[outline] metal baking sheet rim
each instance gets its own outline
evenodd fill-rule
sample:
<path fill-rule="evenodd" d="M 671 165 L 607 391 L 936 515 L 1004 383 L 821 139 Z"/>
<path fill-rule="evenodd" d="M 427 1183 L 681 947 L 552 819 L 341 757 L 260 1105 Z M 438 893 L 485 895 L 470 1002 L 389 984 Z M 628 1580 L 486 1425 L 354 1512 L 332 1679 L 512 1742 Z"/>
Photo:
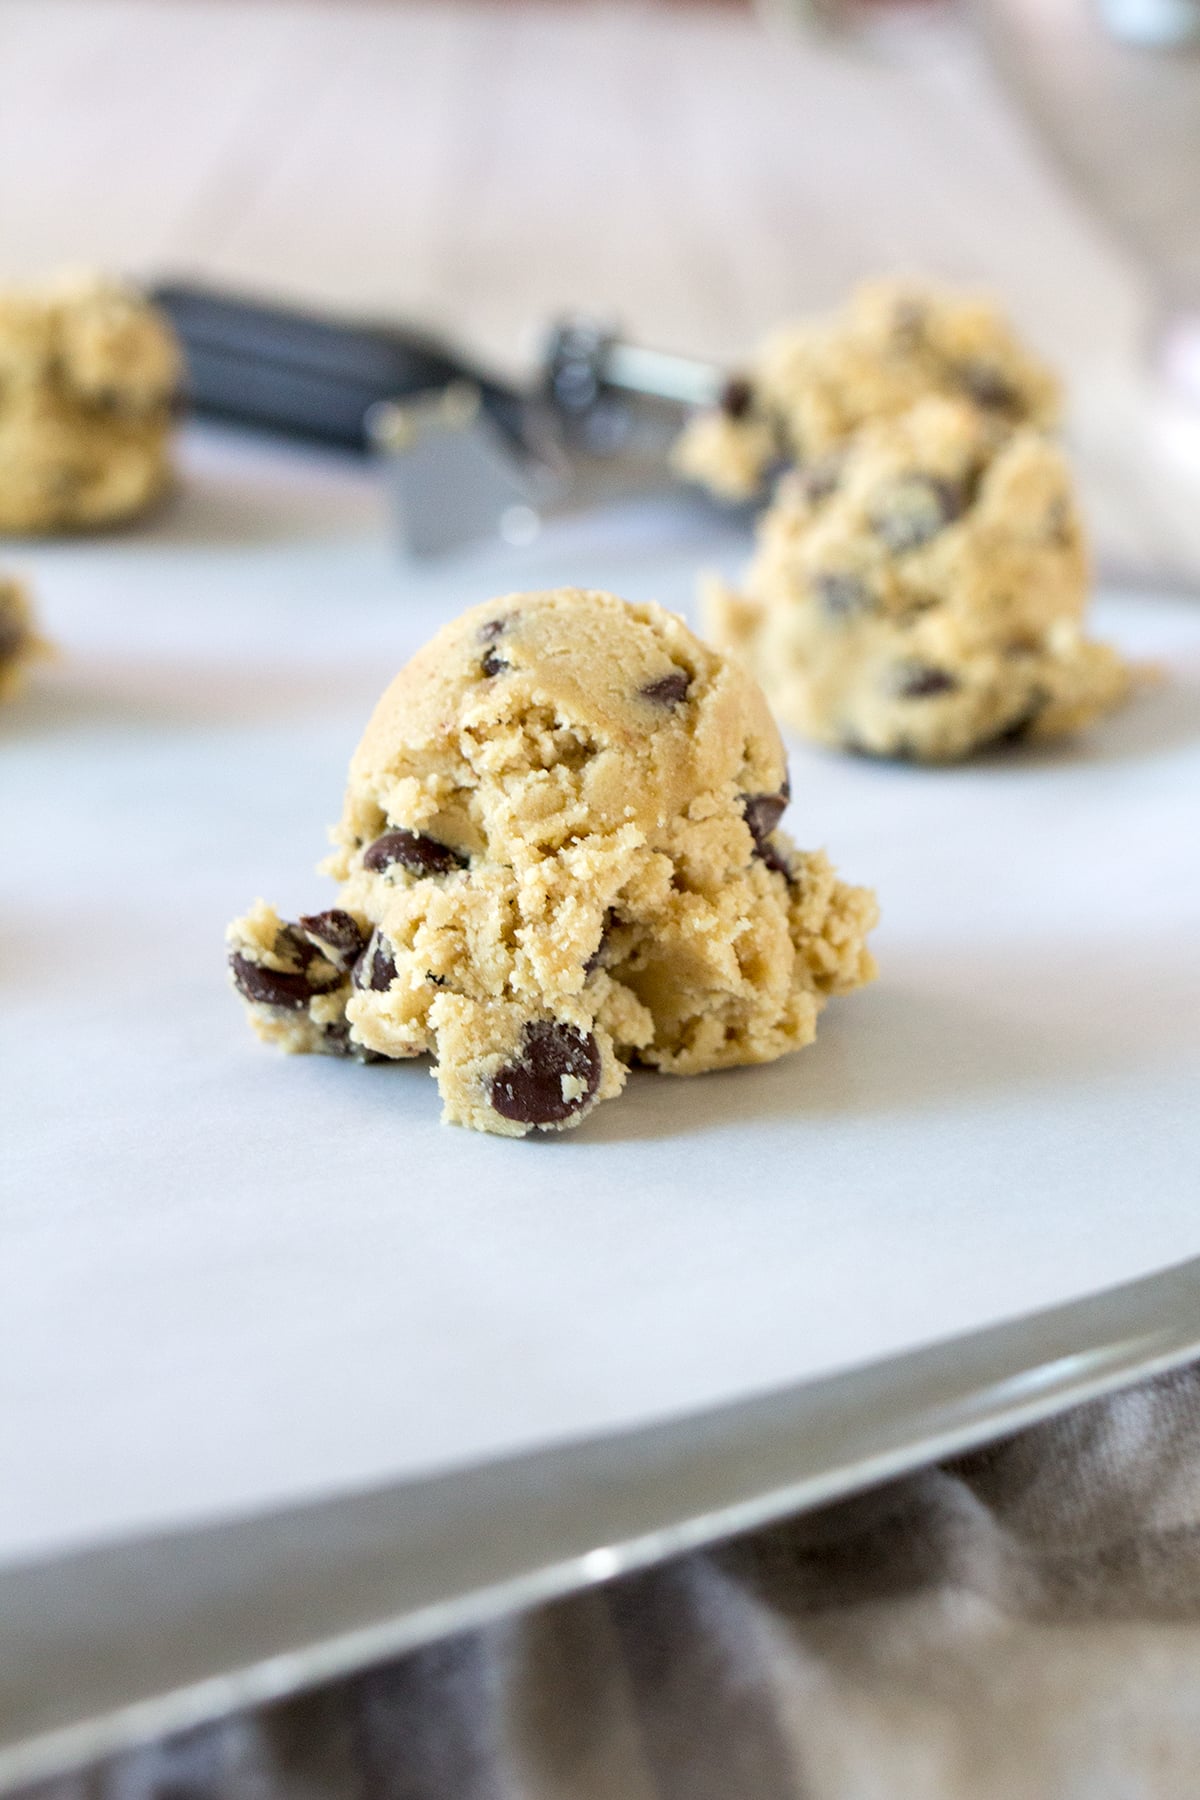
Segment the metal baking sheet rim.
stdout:
<path fill-rule="evenodd" d="M 0 1793 L 98 1760 L 124 1748 L 298 1692 L 427 1643 L 870 1487 L 1200 1356 L 1200 1258 L 1104 1293 L 838 1375 L 653 1427 L 535 1452 L 489 1465 L 250 1518 L 105 1546 L 0 1571 Z"/>

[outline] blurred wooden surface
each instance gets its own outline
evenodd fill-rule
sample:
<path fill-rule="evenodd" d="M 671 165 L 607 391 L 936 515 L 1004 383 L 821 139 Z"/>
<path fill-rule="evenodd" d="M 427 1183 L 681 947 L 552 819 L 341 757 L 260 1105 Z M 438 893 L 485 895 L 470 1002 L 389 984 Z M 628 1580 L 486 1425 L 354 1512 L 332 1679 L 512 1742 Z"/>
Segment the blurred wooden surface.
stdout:
<path fill-rule="evenodd" d="M 774 34 L 741 8 L 590 4 L 380 4 L 359 0 L 0 0 L 0 274 L 19 274 L 70 261 L 109 265 L 137 274 L 185 269 L 256 288 L 432 321 L 509 366 L 528 355 L 538 325 L 564 304 L 611 312 L 642 339 L 732 358 L 778 317 L 835 301 L 854 278 L 883 269 L 912 268 L 997 286 L 1032 337 L 1069 372 L 1077 402 L 1078 436 L 1110 549 L 1200 565 L 1197 509 L 1150 473 L 1130 392 L 1146 304 L 1138 274 L 1059 181 L 967 37 L 931 16 L 889 57 Z"/>

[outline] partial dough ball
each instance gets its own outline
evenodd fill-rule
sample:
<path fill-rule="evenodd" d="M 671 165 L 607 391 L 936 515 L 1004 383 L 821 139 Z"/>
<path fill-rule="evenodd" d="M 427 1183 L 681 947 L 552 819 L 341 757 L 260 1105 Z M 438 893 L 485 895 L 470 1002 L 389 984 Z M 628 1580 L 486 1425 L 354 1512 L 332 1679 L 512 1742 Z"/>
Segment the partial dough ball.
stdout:
<path fill-rule="evenodd" d="M 0 290 L 0 532 L 42 533 L 107 525 L 138 515 L 163 493 L 170 481 L 169 449 L 173 401 L 183 369 L 174 336 L 162 315 L 133 291 L 98 276 L 64 278 L 36 287 Z"/>
<path fill-rule="evenodd" d="M 262 903 L 230 928 L 233 977 L 260 1035 L 284 1048 L 400 1059 L 432 1052 L 447 1120 L 508 1136 L 577 1125 L 598 1102 L 619 1094 L 633 1060 L 679 1075 L 773 1059 L 812 1040 L 824 1002 L 869 980 L 874 967 L 864 939 L 877 917 L 872 895 L 839 882 L 823 852 L 799 852 L 777 828 L 789 796 L 783 747 L 760 690 L 743 669 L 700 643 L 674 614 L 597 592 L 572 590 L 514 595 L 467 612 L 418 654 L 386 691 L 354 757 L 330 872 L 341 884 L 335 910 L 287 924 Z"/>
<path fill-rule="evenodd" d="M 22 684 L 29 665 L 35 660 L 50 653 L 50 647 L 36 630 L 32 606 L 27 589 L 15 579 L 0 577 L 0 701 L 12 698 Z"/>
<path fill-rule="evenodd" d="M 1052 427 L 1060 411 L 1060 391 L 1054 375 L 1021 345 L 1000 310 L 985 297 L 910 281 L 881 281 L 861 286 L 842 310 L 830 318 L 780 328 L 767 339 L 744 375 L 729 381 L 721 407 L 697 417 L 684 432 L 675 451 L 679 471 L 730 499 L 752 498 L 772 471 L 782 465 L 810 467 L 841 447 L 866 423 L 900 414 L 928 395 L 963 397 L 1006 422 Z"/>
<path fill-rule="evenodd" d="M 1132 674 L 1115 651 L 1086 637 L 1087 559 L 1070 473 L 1059 449 L 1033 429 L 1013 426 L 967 402 L 928 398 L 909 413 L 863 430 L 837 462 L 786 477 L 759 525 L 759 548 L 740 593 L 713 582 L 706 597 L 707 627 L 716 642 L 741 657 L 758 676 L 778 713 L 799 731 L 827 744 L 873 754 L 935 762 L 958 759 L 985 745 L 1018 737 L 1049 738 L 1077 730 L 1123 700 Z"/>

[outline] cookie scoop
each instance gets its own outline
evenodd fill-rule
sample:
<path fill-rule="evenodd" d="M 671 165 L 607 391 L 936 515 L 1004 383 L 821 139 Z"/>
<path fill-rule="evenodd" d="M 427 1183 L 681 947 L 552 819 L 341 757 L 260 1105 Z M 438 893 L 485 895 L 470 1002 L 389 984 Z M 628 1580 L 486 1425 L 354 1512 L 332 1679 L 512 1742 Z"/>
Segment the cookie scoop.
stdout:
<path fill-rule="evenodd" d="M 877 916 L 872 894 L 839 881 L 823 851 L 798 851 L 778 828 L 789 797 L 783 746 L 757 682 L 735 662 L 703 645 L 677 617 L 652 604 L 632 605 L 605 593 L 567 589 L 509 596 L 467 612 L 418 653 L 385 692 L 355 754 L 328 872 L 340 883 L 334 908 L 287 923 L 262 902 L 228 929 L 232 980 L 259 1035 L 287 1050 L 390 1059 L 433 1055 L 445 1120 L 508 1136 L 572 1127 L 621 1090 L 632 1062 L 680 1075 L 769 1061 L 811 1042 L 826 999 L 863 984 L 875 972 L 865 939 Z"/>

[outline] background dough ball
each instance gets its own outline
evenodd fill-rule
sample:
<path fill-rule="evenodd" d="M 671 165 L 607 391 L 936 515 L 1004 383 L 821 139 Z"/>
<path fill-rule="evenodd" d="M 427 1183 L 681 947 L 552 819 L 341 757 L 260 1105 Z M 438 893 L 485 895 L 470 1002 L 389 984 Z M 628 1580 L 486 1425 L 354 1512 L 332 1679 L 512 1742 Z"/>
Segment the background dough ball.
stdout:
<path fill-rule="evenodd" d="M 681 472 L 729 498 L 750 498 L 779 464 L 816 467 L 868 423 L 902 414 L 926 396 L 964 397 L 1002 420 L 1048 428 L 1058 422 L 1060 390 L 1054 375 L 1022 345 L 999 309 L 986 297 L 913 281 L 866 283 L 834 317 L 781 328 L 768 337 L 743 376 L 728 383 L 721 407 L 697 417 L 682 434 L 675 455 Z"/>
<path fill-rule="evenodd" d="M 50 653 L 50 647 L 36 630 L 31 602 L 26 588 L 18 581 L 0 576 L 0 701 L 10 698 L 19 689 L 30 662 Z"/>
<path fill-rule="evenodd" d="M 0 291 L 0 532 L 33 533 L 107 525 L 137 515 L 162 493 L 170 481 L 169 447 L 173 400 L 181 380 L 181 360 L 173 335 L 163 316 L 131 290 L 97 277 L 71 277 L 37 287 Z"/>
<path fill-rule="evenodd" d="M 653 605 L 630 605 L 607 594 L 570 589 L 510 596 L 463 615 L 420 652 L 385 692 L 354 757 L 330 872 L 341 882 L 336 911 L 358 933 L 340 970 L 316 957 L 311 919 L 290 927 L 262 907 L 233 926 L 234 977 L 259 1031 L 292 1049 L 336 1049 L 394 1058 L 434 1053 L 446 1119 L 509 1135 L 576 1126 L 599 1101 L 617 1095 L 633 1060 L 679 1074 L 771 1059 L 811 1041 L 825 999 L 867 980 L 874 969 L 864 941 L 876 915 L 872 896 L 838 881 L 823 854 L 797 852 L 777 828 L 789 796 L 783 748 L 759 687 L 739 665 L 700 643 L 678 618 Z"/>
<path fill-rule="evenodd" d="M 802 470 L 785 479 L 760 525 L 758 550 L 740 593 L 714 585 L 706 603 L 711 634 L 757 672 L 780 715 L 810 737 L 844 748 L 929 761 L 956 759 L 988 743 L 1020 736 L 1049 737 L 1078 729 L 1120 701 L 1129 689 L 1131 672 L 1114 651 L 1087 639 L 1082 628 L 1088 589 L 1086 552 L 1069 470 L 1059 450 L 1032 428 L 1015 426 L 967 402 L 928 398 L 907 414 L 863 430 L 827 477 L 815 482 Z"/>

